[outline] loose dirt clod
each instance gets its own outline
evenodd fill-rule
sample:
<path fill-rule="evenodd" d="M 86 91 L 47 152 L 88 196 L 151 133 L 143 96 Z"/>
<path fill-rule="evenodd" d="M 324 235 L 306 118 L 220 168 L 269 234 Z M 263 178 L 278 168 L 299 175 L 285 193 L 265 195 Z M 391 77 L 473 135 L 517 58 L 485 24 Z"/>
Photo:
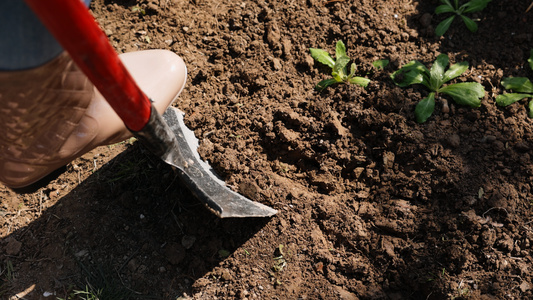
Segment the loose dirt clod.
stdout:
<path fill-rule="evenodd" d="M 22 243 L 13 238 L 9 238 L 11 239 L 8 239 L 7 244 L 5 248 L 5 253 L 8 255 L 15 256 L 19 254 L 22 247 Z"/>

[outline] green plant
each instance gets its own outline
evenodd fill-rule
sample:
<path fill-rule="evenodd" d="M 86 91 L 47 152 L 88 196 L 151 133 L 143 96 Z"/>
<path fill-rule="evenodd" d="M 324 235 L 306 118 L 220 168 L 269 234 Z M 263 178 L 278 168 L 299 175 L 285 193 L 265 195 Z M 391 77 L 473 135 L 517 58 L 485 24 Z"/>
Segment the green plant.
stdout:
<path fill-rule="evenodd" d="M 496 96 L 496 103 L 500 106 L 506 106 L 526 98 L 532 98 L 529 102 L 528 106 L 529 110 L 528 114 L 530 118 L 533 118 L 533 83 L 527 78 L 523 77 L 509 77 L 503 79 L 501 83 L 504 88 L 508 90 L 512 90 L 519 93 L 509 93 Z M 528 60 L 530 68 L 533 70 L 533 49 L 532 49 Z"/>
<path fill-rule="evenodd" d="M 413 84 L 422 84 L 430 90 L 428 97 L 420 101 L 416 106 L 415 111 L 415 115 L 417 122 L 422 123 L 426 121 L 433 113 L 435 105 L 435 98 L 440 93 L 448 95 L 458 104 L 473 107 L 479 107 L 481 103 L 481 99 L 484 95 L 485 90 L 481 84 L 474 82 L 462 82 L 443 86 L 443 84 L 459 76 L 467 70 L 469 66 L 467 62 L 462 62 L 450 65 L 448 70 L 444 71 L 450 62 L 448 56 L 440 53 L 429 71 L 422 63 L 414 60 L 408 63 L 390 75 L 395 84 L 401 87 L 406 87 Z M 447 101 L 443 99 L 445 106 L 447 105 Z"/>
<path fill-rule="evenodd" d="M 4 267 L 0 265 L 0 298 L 8 291 L 15 277 L 14 276 L 13 263 L 9 260 L 8 259 L 5 263 L 5 267 Z"/>
<path fill-rule="evenodd" d="M 134 292 L 125 286 L 114 273 L 120 271 L 115 271 L 110 268 L 110 265 L 86 265 L 82 262 L 78 261 L 79 266 L 81 267 L 82 273 L 85 278 L 85 284 L 79 283 L 76 285 L 85 287 L 82 289 L 76 289 L 70 285 L 69 292 L 65 298 L 56 298 L 59 300 L 72 300 L 76 299 L 89 300 L 96 300 L 105 299 L 120 300 L 131 299 Z"/>
<path fill-rule="evenodd" d="M 227 250 L 223 249 L 220 249 L 218 252 L 219 257 L 222 258 L 226 258 L 230 256 L 231 254 L 231 252 Z"/>
<path fill-rule="evenodd" d="M 147 158 L 142 158 L 135 160 L 131 160 L 119 161 L 118 170 L 112 173 L 106 181 L 108 183 L 112 183 L 118 181 L 135 179 L 133 178 L 145 177 L 145 178 L 150 176 L 149 174 L 151 170 L 144 167 L 143 168 L 143 164 L 146 164 L 148 160 Z"/>
<path fill-rule="evenodd" d="M 134 12 L 136 12 L 143 15 L 146 15 L 146 13 L 145 9 L 140 7 L 141 6 L 136 5 L 138 6 L 135 6 L 131 7 L 131 11 Z"/>
<path fill-rule="evenodd" d="M 90 285 L 86 285 L 85 290 L 75 290 L 70 293 L 67 297 L 68 298 L 56 298 L 59 300 L 69 300 L 74 299 L 89 300 L 99 300 L 102 294 L 102 290 L 100 290 L 94 291 L 92 287 Z"/>
<path fill-rule="evenodd" d="M 463 14 L 472 13 L 482 11 L 488 4 L 492 0 L 471 0 L 465 3 L 466 4 L 459 5 L 459 0 L 454 0 L 453 5 L 450 0 L 440 0 L 443 4 L 438 6 L 435 10 L 435 14 L 450 13 L 455 13 L 438 24 L 435 30 L 435 34 L 438 36 L 442 36 L 448 30 L 454 19 L 458 16 L 462 19 L 468 29 L 472 32 L 477 32 L 478 27 L 475 21 L 468 17 Z"/>
<path fill-rule="evenodd" d="M 318 90 L 322 90 L 331 85 L 338 83 L 350 83 L 359 85 L 363 87 L 366 87 L 370 81 L 369 79 L 362 77 L 355 76 L 356 68 L 356 64 L 352 63 L 350 66 L 350 72 L 347 71 L 350 59 L 346 54 L 346 49 L 345 44 L 341 41 L 336 42 L 335 61 L 326 50 L 311 48 L 309 49 L 312 57 L 317 61 L 330 67 L 332 70 L 331 74 L 333 78 L 330 78 L 319 82 L 315 88 Z"/>
<path fill-rule="evenodd" d="M 385 59 L 381 59 L 383 60 L 378 60 L 373 62 L 372 64 L 376 69 L 381 70 L 385 68 L 389 63 L 389 60 Z"/>

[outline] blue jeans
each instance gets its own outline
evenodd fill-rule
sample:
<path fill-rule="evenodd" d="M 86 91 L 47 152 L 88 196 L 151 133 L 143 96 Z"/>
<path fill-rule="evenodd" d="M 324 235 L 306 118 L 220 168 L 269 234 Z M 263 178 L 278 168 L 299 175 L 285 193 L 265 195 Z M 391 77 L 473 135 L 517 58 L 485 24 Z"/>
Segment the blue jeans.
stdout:
<path fill-rule="evenodd" d="M 45 64 L 63 52 L 62 48 L 52 35 L 48 31 L 23 0 L 0 0 L 0 12 L 2 12 L 2 17 L 0 17 L 0 70 L 20 70 L 32 68 Z M 92 0 L 82 0 L 88 6 Z"/>

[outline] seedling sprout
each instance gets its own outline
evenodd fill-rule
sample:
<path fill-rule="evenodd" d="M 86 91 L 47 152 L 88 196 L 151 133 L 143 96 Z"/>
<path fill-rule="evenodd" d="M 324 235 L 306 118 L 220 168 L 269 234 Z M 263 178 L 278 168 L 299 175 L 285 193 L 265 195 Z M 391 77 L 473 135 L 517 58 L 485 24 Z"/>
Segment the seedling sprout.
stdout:
<path fill-rule="evenodd" d="M 391 77 L 397 86 L 406 87 L 413 84 L 422 84 L 430 90 L 428 97 L 420 101 L 416 106 L 415 111 L 415 115 L 417 122 L 422 123 L 426 121 L 433 113 L 435 105 L 435 97 L 442 93 L 448 95 L 458 104 L 473 107 L 479 107 L 485 91 L 482 85 L 476 82 L 462 82 L 443 86 L 443 84 L 463 74 L 469 67 L 467 62 L 461 62 L 456 64 L 450 65 L 447 71 L 444 70 L 449 65 L 449 60 L 448 56 L 440 53 L 429 71 L 422 63 L 414 60 L 408 63 L 398 70 L 394 72 Z"/>
<path fill-rule="evenodd" d="M 526 98 L 532 98 L 529 102 L 528 106 L 529 110 L 528 114 L 530 118 L 533 118 L 533 83 L 529 79 L 525 77 L 509 77 L 503 79 L 501 83 L 504 88 L 508 90 L 513 90 L 513 93 L 508 93 L 496 96 L 496 103 L 500 106 L 507 106 L 511 104 Z M 532 48 L 528 62 L 530 67 L 533 71 L 533 50 Z"/>
<path fill-rule="evenodd" d="M 317 61 L 330 67 L 332 70 L 331 74 L 333 78 L 330 78 L 319 82 L 315 87 L 318 90 L 322 90 L 331 85 L 342 82 L 356 84 L 365 87 L 369 84 L 370 80 L 363 77 L 355 76 L 356 68 L 356 64 L 352 63 L 350 67 L 350 71 L 348 74 L 347 69 L 350 59 L 346 54 L 346 49 L 345 45 L 341 40 L 336 43 L 335 61 L 326 50 L 311 48 L 310 49 L 311 56 Z"/>
<path fill-rule="evenodd" d="M 435 30 L 435 34 L 438 36 L 444 35 L 456 17 L 459 16 L 465 24 L 468 29 L 472 32 L 476 32 L 478 30 L 478 26 L 474 20 L 464 15 L 464 14 L 478 12 L 483 10 L 488 4 L 492 0 L 471 0 L 465 3 L 466 4 L 459 5 L 459 0 L 454 0 L 453 5 L 450 0 L 441 0 L 442 5 L 439 5 L 435 10 L 435 14 L 449 13 L 453 13 L 453 15 L 447 18 L 438 24 Z"/>

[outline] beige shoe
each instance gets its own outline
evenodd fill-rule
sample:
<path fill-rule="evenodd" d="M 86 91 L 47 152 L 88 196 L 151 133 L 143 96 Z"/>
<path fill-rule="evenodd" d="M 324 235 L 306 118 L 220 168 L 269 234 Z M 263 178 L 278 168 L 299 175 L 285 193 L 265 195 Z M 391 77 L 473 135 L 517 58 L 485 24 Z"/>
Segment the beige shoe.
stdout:
<path fill-rule="evenodd" d="M 0 181 L 12 188 L 18 188 L 30 185 L 62 166 L 98 146 L 116 143 L 131 137 L 131 133 L 127 130 L 118 116 L 84 75 L 75 65 L 66 53 L 38 68 L 22 71 L 0 72 L 0 127 L 4 131 L 0 136 Z M 161 114 L 176 99 L 184 87 L 187 75 L 186 66 L 182 59 L 174 53 L 164 50 L 148 50 L 123 54 L 119 56 L 139 86 L 154 102 L 155 107 Z"/>

